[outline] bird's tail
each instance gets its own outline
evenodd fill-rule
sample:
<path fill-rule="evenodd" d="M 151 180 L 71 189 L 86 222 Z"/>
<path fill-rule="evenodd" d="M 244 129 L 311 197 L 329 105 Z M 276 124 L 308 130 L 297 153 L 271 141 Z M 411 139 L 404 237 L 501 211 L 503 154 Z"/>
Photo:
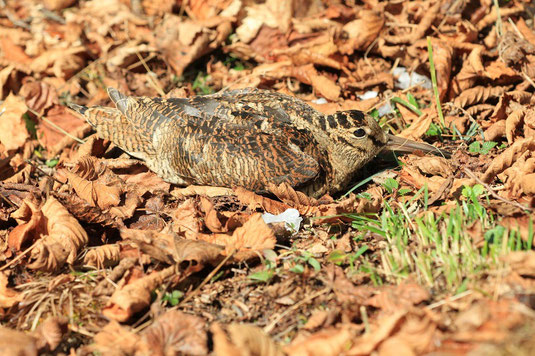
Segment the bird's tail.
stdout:
<path fill-rule="evenodd" d="M 88 109 L 88 107 L 72 103 L 68 103 L 68 107 L 73 110 L 84 116 L 85 116 L 85 113 Z"/>

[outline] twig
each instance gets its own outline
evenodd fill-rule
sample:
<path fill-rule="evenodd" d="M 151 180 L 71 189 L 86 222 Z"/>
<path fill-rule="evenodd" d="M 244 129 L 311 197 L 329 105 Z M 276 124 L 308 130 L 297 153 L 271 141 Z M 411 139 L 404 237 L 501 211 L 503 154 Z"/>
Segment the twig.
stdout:
<path fill-rule="evenodd" d="M 517 202 L 509 200 L 498 195 L 491 186 L 484 182 L 479 178 L 469 169 L 465 167 L 464 171 L 467 175 L 478 183 L 484 186 L 492 196 L 499 200 L 503 202 L 514 206 L 523 210 L 527 210 L 531 212 L 534 209 L 524 206 Z"/>
<path fill-rule="evenodd" d="M 17 262 L 29 252 L 36 246 L 37 241 L 16 257 L 12 260 L 8 262 L 8 263 L 1 267 L 0 266 L 0 271 L 2 271 L 6 269 L 12 265 Z"/>

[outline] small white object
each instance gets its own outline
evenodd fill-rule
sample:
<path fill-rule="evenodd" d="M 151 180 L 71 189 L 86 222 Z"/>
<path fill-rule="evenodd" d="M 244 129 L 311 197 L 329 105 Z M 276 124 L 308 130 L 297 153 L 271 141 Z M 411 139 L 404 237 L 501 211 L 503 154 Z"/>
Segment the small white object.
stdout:
<path fill-rule="evenodd" d="M 382 117 L 388 114 L 393 110 L 391 105 L 389 101 L 388 100 L 385 104 L 377 108 L 379 117 Z"/>
<path fill-rule="evenodd" d="M 415 72 L 409 73 L 405 67 L 396 67 L 393 71 L 393 75 L 397 77 L 396 86 L 402 89 L 406 89 L 414 85 L 418 85 L 426 89 L 432 89 L 432 84 L 431 80 L 427 77 L 419 74 Z"/>
<path fill-rule="evenodd" d="M 327 102 L 328 101 L 324 98 L 323 97 L 319 98 L 311 101 L 315 104 L 326 104 Z"/>
<path fill-rule="evenodd" d="M 262 214 L 262 218 L 266 224 L 270 223 L 274 223 L 285 222 L 285 228 L 289 231 L 293 232 L 297 232 L 303 219 L 300 216 L 299 212 L 295 209 L 288 209 L 281 214 L 275 215 L 268 213 Z"/>
<path fill-rule="evenodd" d="M 361 95 L 357 95 L 359 99 L 364 100 L 376 98 L 378 96 L 378 92 L 374 91 L 368 91 Z"/>

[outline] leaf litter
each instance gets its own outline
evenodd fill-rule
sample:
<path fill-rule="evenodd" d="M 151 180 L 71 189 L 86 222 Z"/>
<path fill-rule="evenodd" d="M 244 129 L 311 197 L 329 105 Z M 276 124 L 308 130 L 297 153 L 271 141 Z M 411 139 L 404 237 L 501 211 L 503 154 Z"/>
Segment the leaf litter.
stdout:
<path fill-rule="evenodd" d="M 198 0 L 95 1 L 50 0 L 44 1 L 7 1 L 0 3 L 0 214 L 2 242 L 0 246 L 0 349 L 2 354 L 204 355 L 258 355 L 477 354 L 501 353 L 528 354 L 533 347 L 533 216 L 535 185 L 535 116 L 533 94 L 535 87 L 535 30 L 528 2 L 457 1 L 377 2 Z M 272 186 L 267 194 L 259 194 L 242 187 L 173 187 L 105 141 L 90 135 L 91 128 L 65 107 L 69 103 L 110 106 L 105 87 L 112 86 L 131 95 L 183 97 L 245 87 L 268 88 L 299 97 L 324 113 L 358 108 L 376 116 L 382 127 L 402 137 L 429 142 L 452 151 L 452 158 L 424 156 L 417 153 L 396 158 L 383 154 L 355 180 L 356 187 L 345 195 L 313 199 L 286 185 Z M 278 222 L 265 224 L 262 213 L 279 214 L 295 208 L 304 222 L 295 234 Z M 428 79 L 436 77 L 436 97 Z M 445 117 L 436 109 L 437 98 Z M 428 45 L 433 51 L 432 69 Z"/>

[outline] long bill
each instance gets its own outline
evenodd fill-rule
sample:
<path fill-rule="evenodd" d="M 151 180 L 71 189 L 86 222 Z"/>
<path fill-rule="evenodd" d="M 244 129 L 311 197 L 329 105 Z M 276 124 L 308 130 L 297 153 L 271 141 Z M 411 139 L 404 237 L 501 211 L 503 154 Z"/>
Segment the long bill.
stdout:
<path fill-rule="evenodd" d="M 425 143 L 418 142 L 404 138 L 389 134 L 387 134 L 388 140 L 385 149 L 407 153 L 411 153 L 417 151 L 421 151 L 425 153 L 431 153 L 447 157 L 451 154 L 447 151 L 439 149 L 429 144 Z"/>

